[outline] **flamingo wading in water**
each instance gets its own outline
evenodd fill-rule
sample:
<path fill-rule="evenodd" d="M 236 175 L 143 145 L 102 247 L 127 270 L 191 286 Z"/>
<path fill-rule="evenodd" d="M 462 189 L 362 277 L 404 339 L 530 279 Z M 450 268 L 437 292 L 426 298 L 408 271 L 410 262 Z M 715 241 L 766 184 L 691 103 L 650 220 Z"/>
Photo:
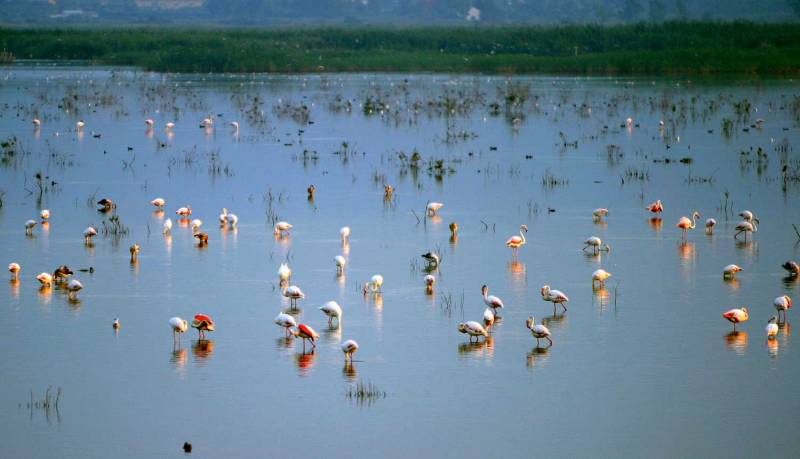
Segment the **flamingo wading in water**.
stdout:
<path fill-rule="evenodd" d="M 357 352 L 359 348 L 359 346 L 357 342 L 351 339 L 348 339 L 342 343 L 341 348 L 345 356 L 345 361 L 348 362 L 348 361 L 352 363 L 353 359 L 353 354 Z"/>
<path fill-rule="evenodd" d="M 188 321 L 183 319 L 179 317 L 171 317 L 168 322 L 173 332 L 173 340 L 180 342 L 180 336 L 187 331 L 189 326 Z"/>
<path fill-rule="evenodd" d="M 531 332 L 533 336 L 537 341 L 537 347 L 539 347 L 539 339 L 547 339 L 551 347 L 554 344 L 551 338 L 551 334 L 549 330 L 546 326 L 540 324 L 536 324 L 533 316 L 530 316 L 526 321 L 526 326 Z"/>
<path fill-rule="evenodd" d="M 783 312 L 783 321 L 786 322 L 786 314 L 788 310 L 792 308 L 792 299 L 788 295 L 784 295 L 779 297 L 775 298 L 773 304 L 778 312 L 778 320 Z"/>
<path fill-rule="evenodd" d="M 492 309 L 496 316 L 497 310 L 505 307 L 501 299 L 493 295 L 489 295 L 489 289 L 487 285 L 483 285 L 481 289 L 483 298 L 485 304 Z"/>
<path fill-rule="evenodd" d="M 510 237 L 506 242 L 506 246 L 512 249 L 512 255 L 516 256 L 519 248 L 525 245 L 526 241 L 525 234 L 528 230 L 527 226 L 523 224 L 520 227 L 520 234 Z"/>
<path fill-rule="evenodd" d="M 749 320 L 749 313 L 746 307 L 740 308 L 735 308 L 725 312 L 723 315 L 724 318 L 729 321 L 733 324 L 733 331 L 736 331 L 736 324 L 739 323 L 744 322 Z"/>
<path fill-rule="evenodd" d="M 473 321 L 467 321 L 458 325 L 458 331 L 467 335 L 468 333 L 470 342 L 472 342 L 472 338 L 475 337 L 477 342 L 480 336 L 487 337 L 488 333 L 484 327 L 480 323 Z"/>
<path fill-rule="evenodd" d="M 694 229 L 696 226 L 696 220 L 700 218 L 701 214 L 697 211 L 694 211 L 691 220 L 684 216 L 680 218 L 676 226 L 683 231 L 683 239 L 686 240 L 687 238 L 689 228 L 690 229 Z"/>
<path fill-rule="evenodd" d="M 298 326 L 294 317 L 288 314 L 281 312 L 275 317 L 274 322 L 277 325 L 285 329 L 285 333 L 287 337 L 291 334 L 291 328 Z"/>
<path fill-rule="evenodd" d="M 558 290 L 551 289 L 550 285 L 544 285 L 541 289 L 541 295 L 544 301 L 548 301 L 553 303 L 554 311 L 555 315 L 556 304 L 560 304 L 565 312 L 567 310 L 566 304 L 569 300 L 568 296 L 562 292 Z"/>
<path fill-rule="evenodd" d="M 207 331 L 211 332 L 215 331 L 215 326 L 213 321 L 210 316 L 203 314 L 198 314 L 194 316 L 194 319 L 191 325 L 192 327 L 197 329 L 199 334 L 199 340 L 206 340 L 205 332 Z"/>

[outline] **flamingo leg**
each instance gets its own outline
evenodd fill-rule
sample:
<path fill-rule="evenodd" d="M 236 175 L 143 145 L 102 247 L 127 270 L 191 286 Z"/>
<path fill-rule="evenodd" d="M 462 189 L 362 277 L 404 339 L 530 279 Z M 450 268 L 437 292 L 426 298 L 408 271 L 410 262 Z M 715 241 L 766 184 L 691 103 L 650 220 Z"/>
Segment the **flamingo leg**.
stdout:
<path fill-rule="evenodd" d="M 549 337 L 545 337 L 549 342 L 551 347 L 553 344 L 553 343 L 552 339 L 548 336 Z"/>
<path fill-rule="evenodd" d="M 567 311 L 566 302 L 562 303 L 561 302 L 562 308 L 565 310 L 563 311 Z"/>

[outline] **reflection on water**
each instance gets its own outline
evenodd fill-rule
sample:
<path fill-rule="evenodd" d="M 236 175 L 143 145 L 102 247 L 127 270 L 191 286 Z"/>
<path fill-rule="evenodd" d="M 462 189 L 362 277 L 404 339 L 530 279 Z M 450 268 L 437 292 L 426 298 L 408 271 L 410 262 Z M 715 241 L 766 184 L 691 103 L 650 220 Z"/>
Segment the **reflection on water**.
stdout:
<path fill-rule="evenodd" d="M 766 341 L 768 353 L 773 358 L 777 357 L 778 355 L 780 344 L 777 338 L 768 338 Z"/>
<path fill-rule="evenodd" d="M 524 282 L 526 278 L 526 265 L 518 260 L 513 260 L 508 262 L 507 263 L 507 269 L 510 275 L 512 282 L 516 284 L 519 284 Z"/>
<path fill-rule="evenodd" d="M 725 284 L 729 286 L 732 290 L 737 290 L 740 288 L 741 284 L 738 278 L 734 277 L 723 277 L 723 280 Z"/>
<path fill-rule="evenodd" d="M 491 360 L 494 354 L 494 338 L 490 335 L 479 341 L 463 342 L 458 345 L 458 352 L 460 357 L 467 357 L 475 359 L 484 359 Z"/>
<path fill-rule="evenodd" d="M 14 278 L 16 279 L 11 279 L 9 282 L 11 293 L 12 298 L 16 300 L 18 300 L 19 299 L 20 291 L 21 280 L 18 278 Z"/>
<path fill-rule="evenodd" d="M 298 375 L 302 377 L 307 377 L 314 365 L 314 362 L 316 358 L 316 354 L 314 350 L 308 352 L 298 353 L 295 354 L 295 360 L 298 370 Z"/>
<path fill-rule="evenodd" d="M 610 297 L 610 293 L 605 286 L 600 287 L 593 287 L 593 296 L 592 294 L 593 301 L 593 305 L 599 306 L 601 311 L 605 311 L 609 305 Z"/>
<path fill-rule="evenodd" d="M 557 313 L 550 316 L 542 317 L 541 321 L 543 325 L 547 327 L 552 331 L 562 327 L 566 325 L 568 317 L 566 313 L 560 312 L 562 313 Z"/>
<path fill-rule="evenodd" d="M 188 349 L 176 347 L 179 345 L 177 343 L 170 354 L 170 363 L 174 368 L 174 369 L 180 373 L 184 373 L 185 369 L 188 359 L 189 354 Z"/>
<path fill-rule="evenodd" d="M 678 244 L 678 250 L 680 259 L 684 261 L 694 261 L 696 257 L 696 243 L 684 241 Z M 683 263 L 681 264 L 685 266 L 687 264 Z"/>
<path fill-rule="evenodd" d="M 194 341 L 192 346 L 193 362 L 199 366 L 204 366 L 208 361 L 211 357 L 214 351 L 215 343 L 213 340 L 204 339 Z"/>
<path fill-rule="evenodd" d="M 339 324 L 339 320 L 334 320 L 333 324 L 328 326 L 327 328 L 322 330 L 322 335 L 326 342 L 330 344 L 337 344 L 341 342 L 342 336 L 342 328 Z"/>
<path fill-rule="evenodd" d="M 537 364 L 541 365 L 548 360 L 550 352 L 550 346 L 545 347 L 534 347 L 527 353 L 526 366 L 530 369 L 534 368 Z"/>
<path fill-rule="evenodd" d="M 654 217 L 649 219 L 649 224 L 652 230 L 656 232 L 660 232 L 662 228 L 663 224 L 663 220 L 658 217 Z"/>
<path fill-rule="evenodd" d="M 747 347 L 749 336 L 747 332 L 741 331 L 733 331 L 724 335 L 725 343 L 728 349 L 734 352 L 739 355 L 744 355 Z"/>
<path fill-rule="evenodd" d="M 346 360 L 342 369 L 342 374 L 346 382 L 355 382 L 358 376 L 358 372 L 354 364 L 348 360 Z"/>

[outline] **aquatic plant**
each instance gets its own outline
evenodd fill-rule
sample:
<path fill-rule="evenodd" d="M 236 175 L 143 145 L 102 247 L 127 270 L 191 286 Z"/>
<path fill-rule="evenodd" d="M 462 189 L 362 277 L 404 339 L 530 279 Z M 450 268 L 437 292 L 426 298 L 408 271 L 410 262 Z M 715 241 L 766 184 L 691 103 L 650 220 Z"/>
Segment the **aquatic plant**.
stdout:
<path fill-rule="evenodd" d="M 345 394 L 346 398 L 354 401 L 361 406 L 365 405 L 369 406 L 376 401 L 387 397 L 387 392 L 381 390 L 378 386 L 371 382 L 365 383 L 362 379 L 357 383 L 349 387 Z"/>

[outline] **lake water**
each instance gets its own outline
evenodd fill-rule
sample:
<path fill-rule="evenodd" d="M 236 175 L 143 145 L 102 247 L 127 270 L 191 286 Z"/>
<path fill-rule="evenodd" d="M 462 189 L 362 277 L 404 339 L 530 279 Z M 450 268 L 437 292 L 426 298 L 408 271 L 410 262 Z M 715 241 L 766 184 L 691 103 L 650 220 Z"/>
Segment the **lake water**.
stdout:
<path fill-rule="evenodd" d="M 800 376 L 800 355 L 791 330 L 794 310 L 774 341 L 763 332 L 777 296 L 798 296 L 800 282 L 786 278 L 781 264 L 800 255 L 791 223 L 798 224 L 800 103 L 797 82 L 693 82 L 684 80 L 347 74 L 295 76 L 163 75 L 123 69 L 18 65 L 0 68 L 0 140 L 18 139 L 0 163 L 0 260 L 23 265 L 19 283 L 4 278 L 0 306 L 0 419 L 1 457 L 176 457 L 186 440 L 194 445 L 193 457 L 625 456 L 630 457 L 788 457 L 800 449 L 797 425 L 800 395 L 791 389 Z M 281 296 L 276 270 L 287 258 L 296 284 L 306 292 L 296 317 L 321 332 L 316 352 L 304 354 L 301 340 L 287 339 L 272 319 L 290 304 Z M 458 322 L 483 318 L 482 284 L 506 303 L 490 339 L 475 345 L 457 331 Z M 85 287 L 72 303 L 61 288 L 41 292 L 35 275 L 67 263 Z M 127 235 L 97 235 L 91 248 L 84 244 L 82 229 L 108 219 L 93 203 L 101 197 L 112 198 Z M 202 343 L 191 328 L 177 348 L 166 320 L 177 315 L 190 320 L 195 313 L 211 314 L 217 329 Z M 188 225 L 178 223 L 174 210 L 188 204 L 209 234 L 209 246 L 199 249 Z M 433 249 L 443 255 L 433 296 L 425 293 L 421 254 Z M 755 212 L 762 225 L 745 244 L 732 237 L 742 209 Z M 554 346 L 539 349 L 524 323 L 531 314 L 551 328 Z M 538 293 L 545 283 L 570 295 L 567 312 L 556 314 Z M 344 307 L 342 327 L 332 331 L 318 307 L 332 299 Z M 523 223 L 531 230 L 516 262 L 504 243 Z M 50 387 L 63 389 L 57 410 L 27 407 Z M 374 384 L 386 397 L 353 400 L 346 394 L 358 382 Z M 703 216 L 684 244 L 675 223 L 696 209 Z M 733 328 L 720 314 L 739 305 L 750 307 L 750 321 Z M 377 272 L 385 277 L 382 295 L 362 295 L 360 286 Z M 216 222 L 223 206 L 239 216 L 238 230 L 221 230 Z M 352 366 L 345 366 L 340 343 L 355 338 L 361 347 Z M 580 250 L 592 234 L 612 245 L 596 257 Z M 50 223 L 26 235 L 23 223 L 50 208 Z M 601 267 L 613 274 L 602 290 L 592 290 L 591 273 Z M 666 207 L 659 225 L 643 207 L 658 198 Z M 293 223 L 291 238 L 273 238 L 275 219 Z M 735 281 L 723 281 L 722 268 L 732 262 L 744 268 Z M 438 218 L 423 217 L 427 201 L 444 202 Z M 337 231 L 346 224 L 353 229 L 348 249 L 344 251 Z M 599 206 L 611 210 L 605 223 L 593 223 L 590 213 Z M 347 257 L 345 275 L 337 278 L 333 256 Z M 718 221 L 713 237 L 702 232 L 707 216 Z M 177 222 L 169 239 L 160 232 L 165 218 Z M 128 247 L 140 243 L 139 263 L 130 264 Z M 168 201 L 163 215 L 149 204 L 157 196 Z M 395 186 L 394 200 L 384 200 L 383 184 Z M 213 130 L 197 127 L 210 114 L 216 120 Z M 449 223 L 459 224 L 458 240 L 450 241 Z M 308 185 L 316 185 L 315 200 L 307 200 Z M 239 122 L 238 135 L 227 123 Z"/>

